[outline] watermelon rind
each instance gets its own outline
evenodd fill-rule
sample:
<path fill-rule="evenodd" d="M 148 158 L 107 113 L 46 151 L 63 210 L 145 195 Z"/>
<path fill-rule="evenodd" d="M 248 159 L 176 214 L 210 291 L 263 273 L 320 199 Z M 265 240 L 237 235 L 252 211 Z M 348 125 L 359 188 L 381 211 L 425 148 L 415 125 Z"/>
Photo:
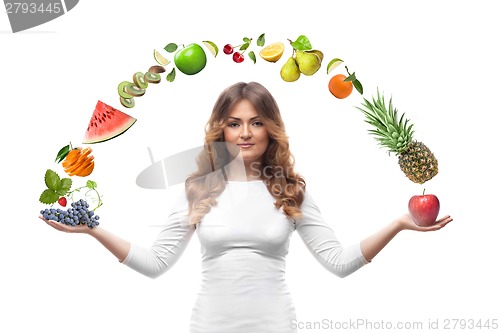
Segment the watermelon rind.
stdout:
<path fill-rule="evenodd" d="M 97 103 L 88 125 L 86 132 L 83 139 L 82 144 L 92 144 L 105 142 L 115 138 L 123 134 L 134 125 L 137 119 L 99 100 Z"/>

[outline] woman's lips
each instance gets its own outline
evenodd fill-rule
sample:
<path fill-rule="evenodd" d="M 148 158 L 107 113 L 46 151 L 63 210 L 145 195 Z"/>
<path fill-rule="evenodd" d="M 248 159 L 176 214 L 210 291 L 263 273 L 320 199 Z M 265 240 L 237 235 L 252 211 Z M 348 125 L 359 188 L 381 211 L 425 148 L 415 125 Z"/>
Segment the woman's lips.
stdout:
<path fill-rule="evenodd" d="M 253 146 L 255 145 L 253 144 L 239 144 L 237 145 L 241 147 L 239 148 L 245 148 L 247 149 L 252 147 Z"/>

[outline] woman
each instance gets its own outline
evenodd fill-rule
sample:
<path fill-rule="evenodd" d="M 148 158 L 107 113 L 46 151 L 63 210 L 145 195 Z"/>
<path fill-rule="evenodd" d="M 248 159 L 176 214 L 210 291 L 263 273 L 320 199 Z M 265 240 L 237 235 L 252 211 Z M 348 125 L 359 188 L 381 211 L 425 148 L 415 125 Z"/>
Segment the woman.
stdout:
<path fill-rule="evenodd" d="M 322 265 L 337 276 L 344 277 L 354 272 L 372 260 L 399 231 L 406 230 L 429 231 L 440 229 L 453 220 L 447 215 L 430 227 L 418 227 L 407 214 L 396 219 L 378 232 L 356 244 L 345 247 L 340 244 L 330 226 L 322 217 L 306 187 L 304 179 L 294 171 L 293 158 L 290 152 L 284 125 L 277 104 L 268 90 L 256 82 L 234 84 L 223 91 L 216 102 L 206 128 L 205 149 L 198 157 L 198 170 L 186 179 L 186 190 L 154 244 L 148 250 L 121 239 L 99 226 L 92 229 L 85 226 L 70 227 L 53 221 L 45 221 L 51 226 L 61 231 L 87 233 L 99 241 L 124 264 L 152 278 L 159 276 L 170 268 L 183 252 L 196 229 L 202 247 L 202 282 L 192 314 L 190 332 L 231 332 L 296 332 L 291 323 L 296 319 L 294 305 L 285 280 L 285 261 L 292 232 L 296 230 L 310 251 Z"/>

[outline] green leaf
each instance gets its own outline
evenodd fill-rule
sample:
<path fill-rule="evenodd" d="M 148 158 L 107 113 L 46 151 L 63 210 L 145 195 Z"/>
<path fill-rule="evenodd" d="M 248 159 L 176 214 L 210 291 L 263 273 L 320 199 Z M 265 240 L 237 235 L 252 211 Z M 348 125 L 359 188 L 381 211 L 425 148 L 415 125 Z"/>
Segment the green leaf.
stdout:
<path fill-rule="evenodd" d="M 362 95 L 363 93 L 363 89 L 362 85 L 359 80 L 358 81 L 357 79 L 353 81 L 353 84 L 357 91 Z"/>
<path fill-rule="evenodd" d="M 238 49 L 242 51 L 247 49 L 250 45 L 250 43 L 249 44 L 248 42 L 244 44 Z"/>
<path fill-rule="evenodd" d="M 60 149 L 55 160 L 56 163 L 60 163 L 63 159 L 64 160 L 67 155 L 70 151 L 71 149 L 71 145 L 67 145 Z"/>
<path fill-rule="evenodd" d="M 262 47 L 263 46 L 265 45 L 265 33 L 264 33 L 260 35 L 257 40 L 257 45 Z"/>
<path fill-rule="evenodd" d="M 254 52 L 252 51 L 251 50 L 248 54 L 249 58 L 253 61 L 254 65 L 256 62 L 256 57 Z"/>
<path fill-rule="evenodd" d="M 171 72 L 168 74 L 166 78 L 168 82 L 172 82 L 174 81 L 176 76 L 176 71 L 174 67 Z"/>
<path fill-rule="evenodd" d="M 88 180 L 86 184 L 86 186 L 90 189 L 95 189 L 97 187 L 97 183 L 95 181 L 89 180 Z"/>
<path fill-rule="evenodd" d="M 294 49 L 303 51 L 307 50 L 311 50 L 312 48 L 311 44 L 309 40 L 306 36 L 302 35 L 298 37 L 296 41 L 295 41 L 291 44 Z"/>
<path fill-rule="evenodd" d="M 45 174 L 45 178 L 44 178 L 46 186 L 50 189 L 54 191 L 55 191 L 61 188 L 61 181 L 59 176 L 55 171 L 48 169 Z"/>
<path fill-rule="evenodd" d="M 39 199 L 40 202 L 46 204 L 52 204 L 56 202 L 59 198 L 60 196 L 54 191 L 50 189 L 47 189 L 43 191 Z"/>
<path fill-rule="evenodd" d="M 70 191 L 72 184 L 72 180 L 69 178 L 65 178 L 61 179 L 61 185 L 57 192 L 60 196 L 63 196 Z"/>
<path fill-rule="evenodd" d="M 164 48 L 165 50 L 166 51 L 170 53 L 175 52 L 177 50 L 178 46 L 176 43 L 171 43 L 167 44 Z"/>
<path fill-rule="evenodd" d="M 245 43 L 250 43 L 251 41 L 252 40 L 246 37 L 244 37 L 243 40 Z"/>
<path fill-rule="evenodd" d="M 355 72 L 354 72 L 345 79 L 344 78 L 344 82 L 351 82 L 356 80 Z"/>

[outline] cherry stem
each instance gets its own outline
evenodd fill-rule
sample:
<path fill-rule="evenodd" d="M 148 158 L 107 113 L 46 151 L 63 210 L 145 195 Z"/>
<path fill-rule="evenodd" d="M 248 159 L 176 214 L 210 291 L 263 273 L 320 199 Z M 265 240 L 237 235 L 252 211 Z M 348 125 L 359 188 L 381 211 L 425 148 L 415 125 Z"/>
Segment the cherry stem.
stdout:
<path fill-rule="evenodd" d="M 243 46 L 241 45 L 250 44 L 253 39 L 251 37 L 248 42 L 245 42 L 241 44 L 236 46 L 232 46 L 233 48 L 233 49 Z"/>

